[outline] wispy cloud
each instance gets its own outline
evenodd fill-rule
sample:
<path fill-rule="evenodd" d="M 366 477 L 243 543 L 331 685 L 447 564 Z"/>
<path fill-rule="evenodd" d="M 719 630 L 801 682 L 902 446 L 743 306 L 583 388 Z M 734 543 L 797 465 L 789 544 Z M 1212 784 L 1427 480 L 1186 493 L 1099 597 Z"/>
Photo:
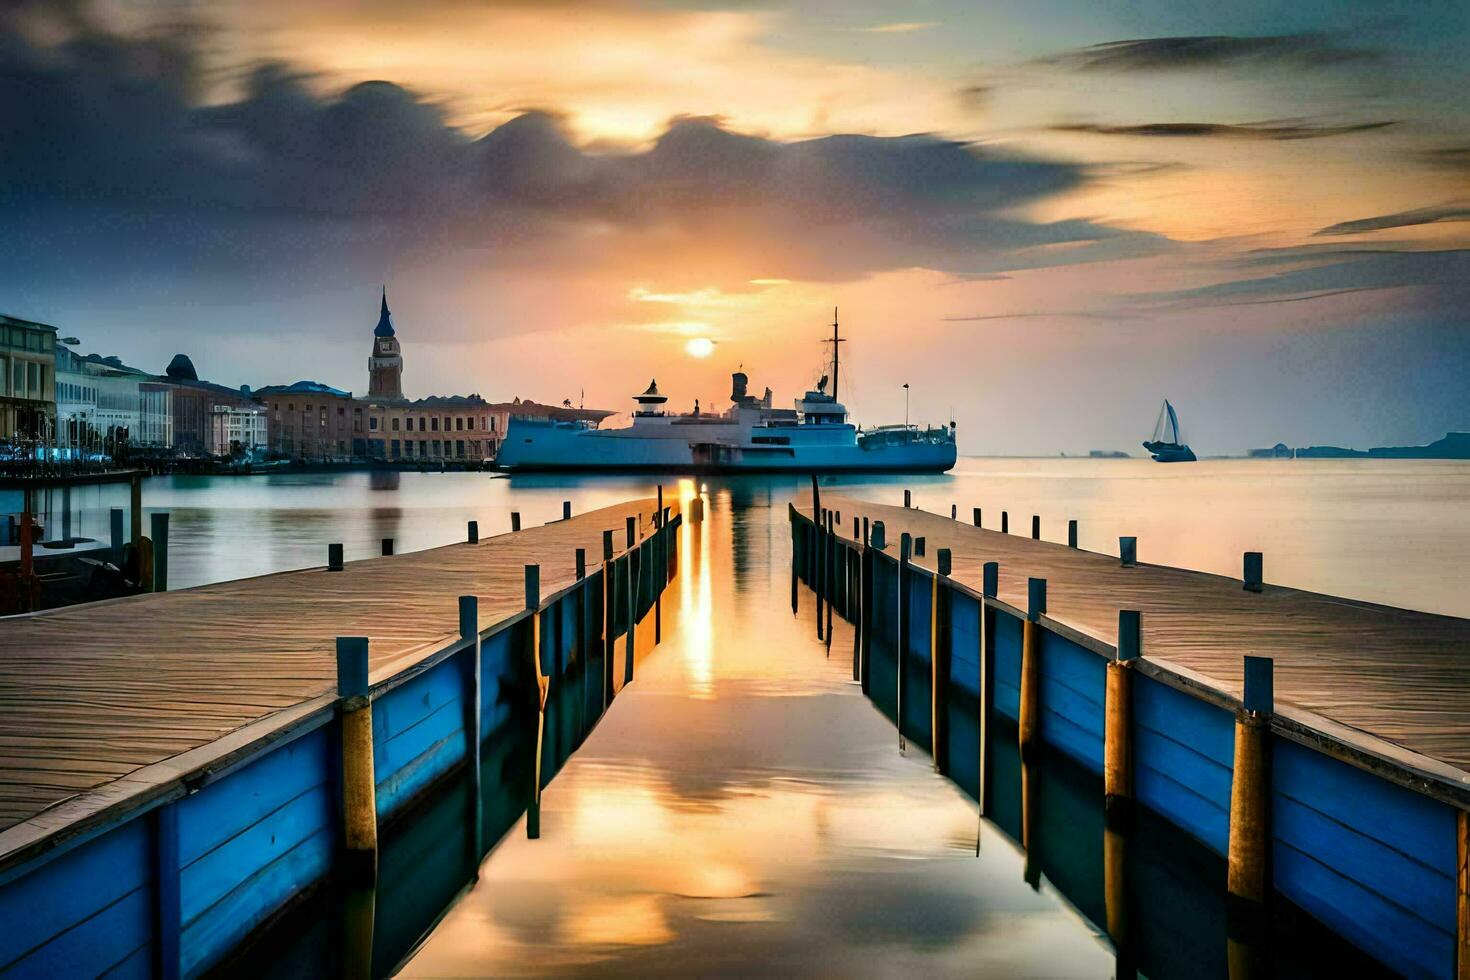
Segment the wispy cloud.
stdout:
<path fill-rule="evenodd" d="M 856 32 L 883 34 L 911 33 L 928 30 L 937 26 L 940 22 L 928 21 L 926 22 L 897 22 L 856 28 Z"/>
<path fill-rule="evenodd" d="M 1316 232 L 1316 236 L 1350 235 L 1395 228 L 1423 225 L 1441 222 L 1470 221 L 1470 203 L 1455 202 L 1446 204 L 1343 222 L 1326 227 Z"/>
<path fill-rule="evenodd" d="M 1326 68 L 1378 59 L 1380 55 L 1369 49 L 1342 45 L 1326 34 L 1287 34 L 1262 36 L 1205 35 L 1160 37 L 1115 41 L 1063 52 L 1046 58 L 1045 62 L 1085 71 L 1137 71 L 1212 68 L 1249 63 L 1266 63 L 1298 68 Z"/>
<path fill-rule="evenodd" d="M 1261 140 L 1294 140 L 1330 137 L 1385 128 L 1397 124 L 1394 119 L 1333 126 L 1294 122 L 1247 124 L 1240 125 L 1198 122 L 1179 122 L 1112 125 L 1082 123 L 1054 125 L 1053 131 L 1112 135 L 1150 137 L 1192 137 Z"/>

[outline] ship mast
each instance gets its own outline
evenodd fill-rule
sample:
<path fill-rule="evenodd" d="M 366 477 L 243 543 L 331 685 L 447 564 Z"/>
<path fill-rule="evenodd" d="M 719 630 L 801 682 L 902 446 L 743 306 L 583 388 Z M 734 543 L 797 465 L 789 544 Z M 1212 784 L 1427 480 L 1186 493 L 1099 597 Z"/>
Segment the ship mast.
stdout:
<path fill-rule="evenodd" d="M 838 387 L 840 358 L 839 353 L 840 349 L 839 345 L 847 339 L 839 337 L 838 308 L 834 307 L 833 337 L 829 342 L 833 344 L 832 389 L 832 398 L 835 403 L 838 399 Z"/>

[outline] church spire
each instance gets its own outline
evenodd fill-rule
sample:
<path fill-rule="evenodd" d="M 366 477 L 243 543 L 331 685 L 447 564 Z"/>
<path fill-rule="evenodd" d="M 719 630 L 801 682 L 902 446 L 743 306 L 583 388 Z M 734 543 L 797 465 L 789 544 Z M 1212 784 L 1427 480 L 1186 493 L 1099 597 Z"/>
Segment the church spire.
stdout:
<path fill-rule="evenodd" d="M 384 284 L 380 313 L 380 318 L 374 330 L 374 336 L 379 337 L 393 337 L 395 333 L 390 311 L 386 299 L 386 287 Z"/>

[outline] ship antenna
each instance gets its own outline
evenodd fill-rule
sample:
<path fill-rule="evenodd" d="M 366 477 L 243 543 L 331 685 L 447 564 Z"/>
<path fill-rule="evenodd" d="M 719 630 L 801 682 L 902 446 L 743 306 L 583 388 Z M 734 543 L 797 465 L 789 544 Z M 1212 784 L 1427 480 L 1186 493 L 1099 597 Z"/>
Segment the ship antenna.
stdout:
<path fill-rule="evenodd" d="M 840 338 L 839 334 L 838 313 L 838 308 L 834 306 L 833 336 L 830 342 L 833 343 L 832 395 L 834 402 L 838 400 L 839 365 L 840 364 L 839 347 L 840 343 L 845 342 L 845 338 Z"/>

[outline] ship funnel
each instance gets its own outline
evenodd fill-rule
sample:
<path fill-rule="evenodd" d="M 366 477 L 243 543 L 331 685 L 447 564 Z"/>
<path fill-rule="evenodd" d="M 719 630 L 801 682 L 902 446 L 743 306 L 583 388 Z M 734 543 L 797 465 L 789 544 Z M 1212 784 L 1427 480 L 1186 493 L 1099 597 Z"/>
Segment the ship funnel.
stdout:
<path fill-rule="evenodd" d="M 744 372 L 738 371 L 732 374 L 732 393 L 731 398 L 732 402 L 739 403 L 743 401 L 747 396 L 748 392 L 748 377 Z"/>

